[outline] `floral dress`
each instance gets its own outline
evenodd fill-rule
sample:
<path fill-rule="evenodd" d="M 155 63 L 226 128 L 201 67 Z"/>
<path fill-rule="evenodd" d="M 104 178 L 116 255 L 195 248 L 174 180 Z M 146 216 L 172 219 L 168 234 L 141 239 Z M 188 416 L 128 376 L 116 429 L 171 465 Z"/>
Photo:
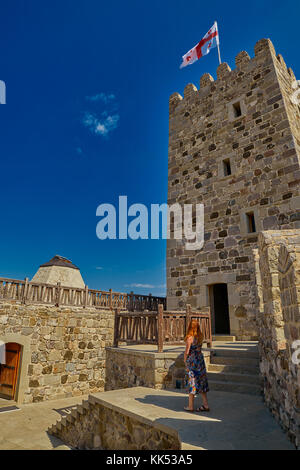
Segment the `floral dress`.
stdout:
<path fill-rule="evenodd" d="M 189 389 L 189 393 L 195 395 L 201 392 L 209 392 L 206 369 L 204 358 L 201 349 L 201 344 L 195 342 L 195 337 L 192 344 L 191 344 L 189 353 L 186 361 L 187 371 L 188 376 L 187 381 Z"/>

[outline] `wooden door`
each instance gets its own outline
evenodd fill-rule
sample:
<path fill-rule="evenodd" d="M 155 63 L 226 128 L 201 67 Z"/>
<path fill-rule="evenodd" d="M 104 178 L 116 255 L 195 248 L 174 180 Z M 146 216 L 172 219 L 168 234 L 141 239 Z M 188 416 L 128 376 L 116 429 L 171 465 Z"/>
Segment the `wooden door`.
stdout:
<path fill-rule="evenodd" d="M 14 343 L 6 343 L 6 363 L 0 365 L 0 397 L 11 399 L 15 399 L 16 389 L 18 378 L 20 361 L 20 357 L 21 345 Z"/>

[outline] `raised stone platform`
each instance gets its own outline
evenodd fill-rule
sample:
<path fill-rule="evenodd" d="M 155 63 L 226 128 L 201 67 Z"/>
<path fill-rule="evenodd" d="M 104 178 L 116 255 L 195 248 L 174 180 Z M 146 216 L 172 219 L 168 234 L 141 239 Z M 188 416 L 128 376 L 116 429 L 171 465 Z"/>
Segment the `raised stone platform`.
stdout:
<path fill-rule="evenodd" d="M 145 386 L 157 389 L 184 389 L 186 372 L 183 356 L 185 347 L 183 343 L 177 346 L 165 345 L 163 353 L 158 353 L 156 345 L 143 345 L 121 346 L 117 348 L 106 347 L 106 384 L 105 391 L 138 386 Z M 259 362 L 257 341 L 214 341 L 211 349 L 202 347 L 207 369 L 210 390 L 222 391 L 260 395 L 262 393 L 261 380 L 259 373 Z"/>
<path fill-rule="evenodd" d="M 182 409 L 187 403 L 187 395 L 177 391 L 156 390 L 143 387 L 134 388 L 93 394 L 78 413 L 74 410 L 70 419 L 61 424 L 54 425 L 49 432 L 63 439 L 69 444 L 81 444 L 80 448 L 92 448 L 117 450 L 128 449 L 176 449 L 178 440 L 182 449 L 209 450 L 278 450 L 291 450 L 295 449 L 288 438 L 263 404 L 262 399 L 258 397 L 233 393 L 209 392 L 210 413 L 187 413 Z M 102 420 L 104 408 L 111 417 L 110 423 Z M 115 423 L 116 416 L 124 416 Z M 200 401 L 196 398 L 196 406 L 200 405 Z M 85 420 L 81 417 L 87 412 Z M 101 425 L 97 423 L 97 419 L 101 420 Z M 146 440 L 147 432 L 150 437 Z"/>
<path fill-rule="evenodd" d="M 161 354 L 157 352 L 157 346 L 153 345 L 142 345 L 111 347 L 106 347 L 106 382 L 105 389 L 108 390 L 139 386 L 145 386 L 157 389 L 165 389 L 176 388 L 176 384 L 182 388 L 185 374 L 185 366 L 183 360 L 183 355 L 185 347 L 184 344 L 178 346 L 164 345 L 164 350 Z M 210 363 L 210 350 L 203 349 L 206 364 Z"/>

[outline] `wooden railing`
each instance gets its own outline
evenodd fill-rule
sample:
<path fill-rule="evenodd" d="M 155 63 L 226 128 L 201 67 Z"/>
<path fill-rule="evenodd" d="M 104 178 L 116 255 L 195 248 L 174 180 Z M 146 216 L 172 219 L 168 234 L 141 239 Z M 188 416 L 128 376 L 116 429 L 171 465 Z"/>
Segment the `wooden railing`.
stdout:
<path fill-rule="evenodd" d="M 158 352 L 162 352 L 164 344 L 183 344 L 188 325 L 191 319 L 195 319 L 199 322 L 204 338 L 203 342 L 207 343 L 208 347 L 212 347 L 211 319 L 209 307 L 205 307 L 201 312 L 193 312 L 188 304 L 185 311 L 164 311 L 162 304 L 159 304 L 157 312 L 126 312 L 116 309 L 115 314 L 114 346 L 117 347 L 119 342 L 127 343 L 125 345 L 153 344 L 158 346 Z"/>
<path fill-rule="evenodd" d="M 156 297 L 149 294 L 148 296 L 131 293 L 122 293 L 114 292 L 110 289 L 109 291 L 104 291 L 88 289 L 87 285 L 84 289 L 63 286 L 59 283 L 54 285 L 29 282 L 28 277 L 23 281 L 14 279 L 0 278 L 0 301 L 3 300 L 17 301 L 23 303 L 32 303 L 47 304 L 59 306 L 93 307 L 101 309 L 117 309 L 133 311 L 143 309 L 157 309 L 160 302 L 166 307 L 166 299 L 162 297 Z"/>

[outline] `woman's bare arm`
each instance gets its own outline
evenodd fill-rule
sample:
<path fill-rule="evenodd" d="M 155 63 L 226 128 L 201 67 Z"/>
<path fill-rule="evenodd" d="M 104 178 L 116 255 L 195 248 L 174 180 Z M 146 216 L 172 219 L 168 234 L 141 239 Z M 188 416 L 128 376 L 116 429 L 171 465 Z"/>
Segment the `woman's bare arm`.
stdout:
<path fill-rule="evenodd" d="M 192 337 L 188 337 L 186 343 L 186 347 L 184 355 L 184 362 L 186 362 L 188 354 L 189 354 L 191 343 L 192 345 L 193 339 Z"/>

